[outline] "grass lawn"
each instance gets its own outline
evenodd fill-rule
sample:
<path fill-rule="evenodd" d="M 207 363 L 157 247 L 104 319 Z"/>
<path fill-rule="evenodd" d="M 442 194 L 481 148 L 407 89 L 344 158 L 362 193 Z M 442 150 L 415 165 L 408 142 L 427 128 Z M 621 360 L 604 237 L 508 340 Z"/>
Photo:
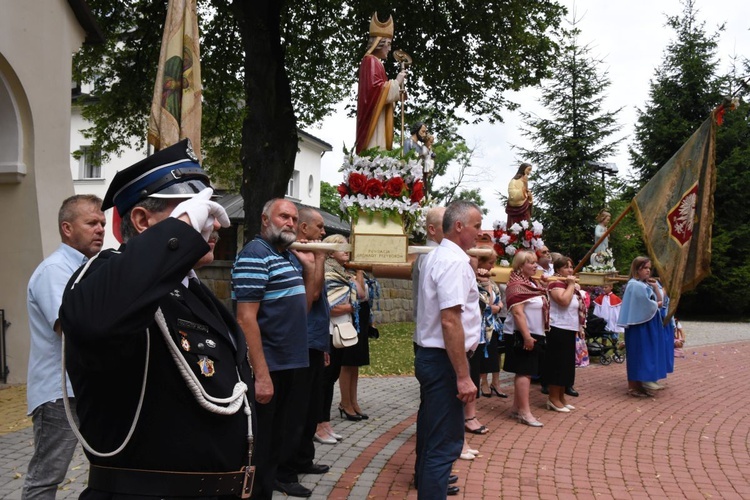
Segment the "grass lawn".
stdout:
<path fill-rule="evenodd" d="M 413 344 L 414 322 L 379 324 L 377 326 L 381 337 L 369 340 L 370 352 L 370 366 L 360 367 L 360 375 L 365 376 L 410 375 L 414 374 L 414 357 Z"/>

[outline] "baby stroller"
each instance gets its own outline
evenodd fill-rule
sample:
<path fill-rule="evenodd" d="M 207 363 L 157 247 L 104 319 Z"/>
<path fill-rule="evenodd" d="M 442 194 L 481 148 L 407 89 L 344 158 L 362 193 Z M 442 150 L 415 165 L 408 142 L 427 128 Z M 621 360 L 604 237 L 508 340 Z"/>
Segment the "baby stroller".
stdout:
<path fill-rule="evenodd" d="M 597 316 L 590 314 L 587 319 L 586 334 L 589 357 L 598 357 L 601 365 L 609 365 L 613 360 L 617 363 L 624 363 L 625 357 L 624 344 L 619 343 L 619 335 L 606 329 L 606 320 Z"/>

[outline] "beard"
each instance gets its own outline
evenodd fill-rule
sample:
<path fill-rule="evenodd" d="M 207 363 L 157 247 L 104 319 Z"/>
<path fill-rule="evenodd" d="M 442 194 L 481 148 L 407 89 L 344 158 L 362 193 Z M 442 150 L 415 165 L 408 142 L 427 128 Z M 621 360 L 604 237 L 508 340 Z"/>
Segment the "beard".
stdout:
<path fill-rule="evenodd" d="M 277 227 L 272 223 L 268 225 L 269 241 L 272 245 L 287 249 L 292 243 L 296 241 L 296 232 Z"/>

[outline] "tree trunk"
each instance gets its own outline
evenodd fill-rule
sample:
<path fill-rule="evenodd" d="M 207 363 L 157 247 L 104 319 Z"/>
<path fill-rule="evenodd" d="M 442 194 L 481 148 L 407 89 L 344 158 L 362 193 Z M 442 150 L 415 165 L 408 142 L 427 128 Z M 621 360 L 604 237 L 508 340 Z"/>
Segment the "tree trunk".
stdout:
<path fill-rule="evenodd" d="M 241 192 L 244 202 L 244 238 L 247 242 L 260 232 L 262 206 L 274 197 L 284 197 L 293 169 L 298 146 L 296 119 L 292 105 L 290 84 L 284 64 L 284 55 L 280 35 L 280 12 L 285 2 L 274 0 L 255 0 L 251 1 L 234 1 L 232 7 L 240 29 L 245 53 L 245 68 L 246 116 L 243 122 L 242 133 L 241 162 L 243 173 Z"/>

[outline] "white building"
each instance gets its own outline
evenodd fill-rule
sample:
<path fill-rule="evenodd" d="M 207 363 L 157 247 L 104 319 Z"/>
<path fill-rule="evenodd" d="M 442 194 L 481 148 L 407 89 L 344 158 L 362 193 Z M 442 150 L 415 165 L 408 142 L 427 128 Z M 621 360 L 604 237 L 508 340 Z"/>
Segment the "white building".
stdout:
<path fill-rule="evenodd" d="M 29 338 L 26 285 L 36 266 L 61 244 L 56 215 L 63 200 L 75 193 L 68 166 L 71 121 L 70 90 L 73 54 L 85 43 L 98 43 L 104 40 L 84 0 L 0 0 L 0 211 L 7 225 L 4 241 L 0 248 L 0 321 L 12 323 L 6 333 L 4 345 L 0 340 L 0 382 L 19 383 L 26 381 L 29 349 Z"/>
<path fill-rule="evenodd" d="M 102 164 L 96 151 L 91 148 L 89 140 L 83 137 L 82 131 L 91 125 L 81 115 L 81 107 L 75 91 L 87 91 L 86 86 L 74 90 L 70 132 L 70 170 L 76 194 L 94 194 L 103 198 L 112 179 L 116 173 L 141 160 L 146 156 L 145 150 L 138 150 L 133 140 L 133 147 L 124 150 L 119 157 L 113 156 L 107 164 Z M 301 130 L 298 130 L 299 146 L 293 174 L 289 181 L 286 196 L 294 201 L 310 206 L 320 207 L 321 157 L 332 149 L 331 145 Z M 114 237 L 111 228 L 112 209 L 106 212 L 108 227 L 103 248 L 116 248 L 119 244 Z M 73 153 L 81 151 L 80 158 L 76 158 Z"/>

